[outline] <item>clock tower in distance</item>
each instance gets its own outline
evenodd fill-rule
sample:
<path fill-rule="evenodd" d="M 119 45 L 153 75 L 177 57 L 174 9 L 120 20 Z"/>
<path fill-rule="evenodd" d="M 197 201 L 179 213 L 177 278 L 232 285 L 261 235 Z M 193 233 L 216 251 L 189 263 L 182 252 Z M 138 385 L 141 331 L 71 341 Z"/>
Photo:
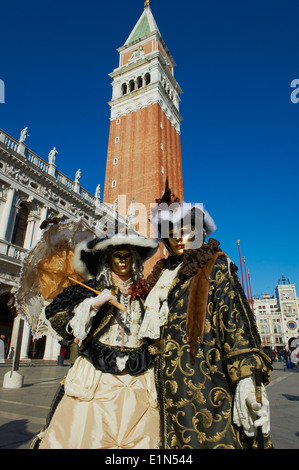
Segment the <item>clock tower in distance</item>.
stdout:
<path fill-rule="evenodd" d="M 134 228 L 144 236 L 155 237 L 149 222 L 151 205 L 155 205 L 155 199 L 162 196 L 167 177 L 172 192 L 183 201 L 183 184 L 180 133 L 180 124 L 182 119 L 179 112 L 180 95 L 182 91 L 174 76 L 175 62 L 162 38 L 147 0 L 144 5 L 144 10 L 124 45 L 118 49 L 119 55 L 119 66 L 109 75 L 112 79 L 112 99 L 109 103 L 111 109 L 108 147 L 103 201 L 108 204 L 117 204 L 117 209 L 120 215 L 135 214 L 135 223 Z M 155 259 L 161 258 L 164 254 L 161 248 Z"/>

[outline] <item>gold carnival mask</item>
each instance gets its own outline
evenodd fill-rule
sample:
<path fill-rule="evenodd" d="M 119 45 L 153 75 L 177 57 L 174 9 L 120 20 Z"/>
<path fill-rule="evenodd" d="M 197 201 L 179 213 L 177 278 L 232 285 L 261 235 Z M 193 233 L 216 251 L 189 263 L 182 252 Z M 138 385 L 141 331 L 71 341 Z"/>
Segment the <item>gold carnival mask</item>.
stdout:
<path fill-rule="evenodd" d="M 118 275 L 123 276 L 129 276 L 131 275 L 132 265 L 132 256 L 129 250 L 125 249 L 117 249 L 111 253 L 109 258 L 109 262 L 112 273 L 113 272 Z"/>
<path fill-rule="evenodd" d="M 182 227 L 180 230 L 170 229 L 169 233 L 169 237 L 168 239 L 171 250 L 173 251 L 175 255 L 182 255 L 184 251 L 186 248 L 186 244 L 188 244 L 193 241 L 194 237 L 194 232 L 193 228 L 189 225 L 188 226 Z"/>

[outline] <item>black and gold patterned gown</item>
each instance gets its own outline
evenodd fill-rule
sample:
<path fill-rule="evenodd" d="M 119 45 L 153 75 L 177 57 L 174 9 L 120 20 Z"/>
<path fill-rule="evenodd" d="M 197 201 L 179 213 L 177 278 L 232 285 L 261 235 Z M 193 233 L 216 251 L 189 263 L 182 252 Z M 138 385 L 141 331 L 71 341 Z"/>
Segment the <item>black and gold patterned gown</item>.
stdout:
<path fill-rule="evenodd" d="M 236 266 L 225 257 L 220 256 L 215 263 L 209 278 L 209 291 L 203 344 L 197 343 L 194 365 L 190 361 L 190 346 L 186 336 L 186 315 L 192 276 L 195 272 L 194 266 L 183 275 L 180 269 L 170 289 L 168 297 L 169 313 L 167 323 L 161 327 L 161 340 L 156 347 L 156 380 L 160 405 L 161 440 L 163 449 L 236 449 L 256 447 L 255 439 L 248 438 L 241 429 L 233 424 L 232 416 L 235 386 L 239 380 L 252 375 L 254 366 L 258 364 L 262 366 L 264 385 L 270 381 L 271 361 L 263 351 L 254 318 L 238 279 Z M 182 259 L 171 257 L 160 261 L 160 276 L 165 269 L 173 269 Z M 210 258 L 203 248 L 201 266 L 205 263 L 205 257 Z M 269 436 L 265 436 L 265 447 L 272 447 Z"/>

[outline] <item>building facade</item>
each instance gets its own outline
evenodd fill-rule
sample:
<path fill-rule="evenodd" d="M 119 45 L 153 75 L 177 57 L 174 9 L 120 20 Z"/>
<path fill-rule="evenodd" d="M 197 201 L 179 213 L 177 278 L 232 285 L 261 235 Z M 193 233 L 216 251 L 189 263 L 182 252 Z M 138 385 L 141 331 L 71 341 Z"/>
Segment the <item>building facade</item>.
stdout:
<path fill-rule="evenodd" d="M 299 300 L 296 294 L 296 288 L 295 284 L 291 284 L 289 280 L 282 276 L 282 279 L 278 281 L 276 288 L 276 295 L 278 302 L 279 310 L 281 311 L 282 325 L 283 330 L 285 334 L 285 342 L 287 346 L 291 340 L 298 337 L 299 325 Z"/>
<path fill-rule="evenodd" d="M 134 200 L 135 227 L 142 235 L 154 237 L 149 221 L 151 204 L 155 205 L 155 199 L 161 197 L 165 188 L 166 176 L 174 194 L 183 200 L 183 183 L 180 132 L 181 116 L 179 112 L 180 95 L 182 91 L 174 76 L 175 62 L 163 40 L 154 18 L 148 1 L 146 1 L 143 12 L 124 45 L 118 49 L 119 55 L 119 66 L 109 75 L 112 79 L 112 99 L 109 103 L 111 110 L 104 194 L 103 201 L 112 205 L 117 199 L 120 215 L 130 213 L 129 207 Z M 161 251 L 155 258 L 161 257 Z"/>
<path fill-rule="evenodd" d="M 299 300 L 296 295 L 296 289 L 295 284 L 291 284 L 283 275 L 282 279 L 278 281 L 276 288 L 276 297 L 267 294 L 254 298 L 254 313 L 260 334 L 263 346 L 266 350 L 270 351 L 274 350 L 278 352 L 285 350 L 289 350 L 291 340 L 298 337 L 299 327 Z"/>
<path fill-rule="evenodd" d="M 0 334 L 5 335 L 7 342 L 7 353 L 9 358 L 13 356 L 16 344 L 19 320 L 19 316 L 14 306 L 14 294 L 17 289 L 22 257 L 26 251 L 36 244 L 42 233 L 40 225 L 43 220 L 56 216 L 62 220 L 77 217 L 85 217 L 89 224 L 93 226 L 98 226 L 115 223 L 116 211 L 102 203 L 98 185 L 94 196 L 80 186 L 81 170 L 76 171 L 74 181 L 57 170 L 55 159 L 57 152 L 55 147 L 49 152 L 48 161 L 38 156 L 27 147 L 25 142 L 26 138 L 27 128 L 21 131 L 20 139 L 16 140 L 0 129 L 0 283 Z M 37 341 L 33 341 L 29 326 L 25 323 L 22 340 L 21 359 L 32 358 L 56 359 L 61 347 L 57 340 L 50 337 L 44 337 Z"/>

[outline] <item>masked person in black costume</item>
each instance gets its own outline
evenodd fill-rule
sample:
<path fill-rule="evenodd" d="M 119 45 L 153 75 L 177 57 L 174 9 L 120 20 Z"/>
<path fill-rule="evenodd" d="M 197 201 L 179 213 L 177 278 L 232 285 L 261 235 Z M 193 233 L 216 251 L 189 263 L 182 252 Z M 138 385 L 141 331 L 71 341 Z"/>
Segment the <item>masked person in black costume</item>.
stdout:
<path fill-rule="evenodd" d="M 263 383 L 269 384 L 271 367 L 269 357 L 263 352 L 255 320 L 239 281 L 236 267 L 219 247 L 219 242 L 210 238 L 208 242 L 204 241 L 216 228 L 212 218 L 200 205 L 183 203 L 174 198 L 167 186 L 162 199 L 157 200 L 158 204 L 153 210 L 151 220 L 157 230 L 157 237 L 166 247 L 171 256 L 157 262 L 148 281 L 152 289 L 147 297 L 145 317 L 139 333 L 140 337 L 148 337 L 156 341 L 156 373 L 160 411 L 161 433 L 161 447 L 165 449 L 239 449 L 257 446 L 256 432 L 257 426 L 262 426 L 264 447 L 272 447 L 269 435 L 269 404 L 264 385 L 262 387 L 262 405 L 257 403 L 254 373 L 256 367 L 261 368 Z"/>
<path fill-rule="evenodd" d="M 66 377 L 63 396 L 59 403 L 54 403 L 52 412 L 45 429 L 39 435 L 33 448 L 48 449 L 144 449 L 157 448 L 159 444 L 159 414 L 157 405 L 153 366 L 153 360 L 149 352 L 147 340 L 138 338 L 138 331 L 144 315 L 144 299 L 148 291 L 145 282 L 142 278 L 142 263 L 156 252 L 158 245 L 156 241 L 142 237 L 135 233 L 122 233 L 80 244 L 76 247 L 73 264 L 77 272 L 87 280 L 86 284 L 100 292 L 99 296 L 82 286 L 67 287 L 46 309 L 46 315 L 55 331 L 65 339 L 77 338 L 79 345 L 79 356 Z M 125 312 L 110 304 L 116 300 L 125 308 Z"/>

